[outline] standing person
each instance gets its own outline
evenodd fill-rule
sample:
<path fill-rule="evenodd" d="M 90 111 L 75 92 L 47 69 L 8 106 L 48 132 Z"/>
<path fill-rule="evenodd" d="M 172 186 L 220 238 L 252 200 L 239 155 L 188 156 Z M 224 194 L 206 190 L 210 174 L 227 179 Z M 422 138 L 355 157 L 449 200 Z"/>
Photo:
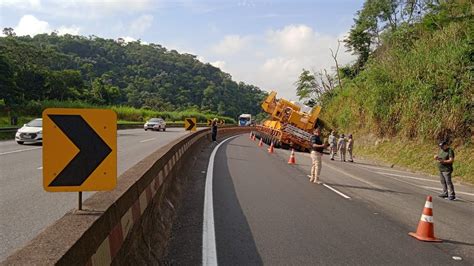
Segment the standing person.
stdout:
<path fill-rule="evenodd" d="M 439 145 L 440 149 L 437 155 L 434 156 L 434 159 L 438 161 L 438 166 L 440 173 L 440 179 L 443 190 L 443 193 L 439 195 L 439 197 L 446 198 L 450 200 L 455 200 L 455 195 L 454 186 L 451 179 L 452 177 L 454 157 L 455 157 L 453 149 L 450 148 L 448 142 L 444 139 Z"/>
<path fill-rule="evenodd" d="M 345 163 L 346 144 L 345 135 L 343 134 L 342 133 L 338 141 L 337 148 L 338 146 L 338 151 L 340 154 L 341 162 L 344 161 Z"/>
<path fill-rule="evenodd" d="M 337 141 L 334 130 L 332 130 L 329 137 L 328 138 L 329 145 L 330 149 L 330 159 L 333 160 L 336 153 Z"/>
<path fill-rule="evenodd" d="M 217 142 L 217 135 L 218 119 L 216 118 L 214 118 L 211 124 L 211 132 L 212 140 L 213 142 Z"/>
<path fill-rule="evenodd" d="M 352 134 L 349 134 L 348 139 L 347 145 L 347 149 L 349 156 L 349 160 L 347 161 L 352 162 L 353 162 L 353 153 L 352 155 L 354 141 L 353 138 Z"/>
<path fill-rule="evenodd" d="M 320 176 L 322 165 L 322 158 L 323 150 L 329 145 L 323 143 L 320 137 L 320 128 L 318 127 L 314 129 L 314 134 L 311 138 L 312 149 L 311 153 L 312 165 L 311 171 L 310 182 L 321 184 L 320 180 Z"/>

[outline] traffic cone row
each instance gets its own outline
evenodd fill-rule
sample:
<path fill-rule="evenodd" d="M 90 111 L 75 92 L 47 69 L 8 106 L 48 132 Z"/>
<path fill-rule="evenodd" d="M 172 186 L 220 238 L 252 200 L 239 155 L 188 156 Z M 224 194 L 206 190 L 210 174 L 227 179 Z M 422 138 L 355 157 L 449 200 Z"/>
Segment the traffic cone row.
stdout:
<path fill-rule="evenodd" d="M 434 235 L 434 231 L 433 210 L 432 197 L 428 196 L 424 206 L 420 220 L 417 228 L 416 233 L 410 232 L 409 234 L 417 239 L 422 241 L 435 242 L 441 242 L 442 240 L 435 237 Z"/>
<path fill-rule="evenodd" d="M 288 164 L 296 164 L 295 154 L 294 149 L 292 149 L 290 157 L 288 161 Z M 268 153 L 272 154 L 273 152 L 274 154 L 274 143 L 272 140 L 271 143 L 268 149 Z M 255 141 L 256 139 L 255 133 L 251 132 L 249 138 Z M 262 147 L 263 145 L 263 140 L 261 137 L 260 140 L 258 144 L 259 147 Z"/>

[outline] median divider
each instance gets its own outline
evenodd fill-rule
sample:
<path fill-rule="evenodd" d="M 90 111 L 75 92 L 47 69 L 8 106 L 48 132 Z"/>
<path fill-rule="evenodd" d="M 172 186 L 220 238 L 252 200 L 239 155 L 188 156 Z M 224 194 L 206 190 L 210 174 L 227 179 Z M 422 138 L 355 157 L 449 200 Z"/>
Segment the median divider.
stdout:
<path fill-rule="evenodd" d="M 119 177 L 116 189 L 104 192 L 97 192 L 83 202 L 83 211 L 74 210 L 69 212 L 53 224 L 46 228 L 25 246 L 8 257 L 1 265 L 94 265 L 123 264 L 157 264 L 165 253 L 181 192 L 184 184 L 184 177 L 188 175 L 195 156 L 203 147 L 211 144 L 210 129 L 206 128 L 182 137 L 157 150 L 128 170 Z M 250 132 L 253 127 L 227 127 L 219 129 L 219 138 Z"/>

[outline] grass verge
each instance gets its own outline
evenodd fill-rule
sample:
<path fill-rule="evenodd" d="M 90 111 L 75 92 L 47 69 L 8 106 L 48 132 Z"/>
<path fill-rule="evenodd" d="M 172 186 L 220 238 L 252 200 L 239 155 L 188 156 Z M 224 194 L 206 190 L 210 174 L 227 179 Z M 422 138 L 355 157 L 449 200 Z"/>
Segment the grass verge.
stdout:
<path fill-rule="evenodd" d="M 369 159 L 399 166 L 419 172 L 435 175 L 439 175 L 437 164 L 433 159 L 433 155 L 437 154 L 439 148 L 434 144 L 420 142 L 396 140 L 390 140 L 386 139 L 378 140 L 368 138 L 355 139 L 354 154 L 362 156 Z M 461 146 L 452 146 L 455 152 L 454 172 L 453 173 L 454 181 L 459 181 L 471 184 L 474 184 L 474 151 L 474 146 L 471 144 Z"/>

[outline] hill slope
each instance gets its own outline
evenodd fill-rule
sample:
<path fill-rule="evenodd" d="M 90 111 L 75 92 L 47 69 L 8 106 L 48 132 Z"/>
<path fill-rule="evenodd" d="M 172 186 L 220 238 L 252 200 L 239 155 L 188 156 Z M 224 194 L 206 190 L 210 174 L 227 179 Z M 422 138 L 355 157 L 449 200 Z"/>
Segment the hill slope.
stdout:
<path fill-rule="evenodd" d="M 442 139 L 450 139 L 457 152 L 455 167 L 455 175 L 474 183 L 474 161 L 473 134 L 474 130 L 473 41 L 472 32 L 474 23 L 472 14 L 461 5 L 455 4 L 463 1 L 445 1 L 445 4 L 427 12 L 425 16 L 415 23 L 404 23 L 381 34 L 381 45 L 371 53 L 362 68 L 356 65 L 342 69 L 342 84 L 325 94 L 321 99 L 323 107 L 322 118 L 328 125 L 342 133 L 355 133 L 359 141 L 358 153 L 371 157 L 435 174 L 437 169 L 431 157 L 437 152 L 437 142 Z M 353 70 L 358 67 L 358 71 Z"/>
<path fill-rule="evenodd" d="M 255 114 L 260 112 L 259 104 L 264 94 L 259 88 L 247 84 L 234 82 L 230 75 L 211 65 L 202 63 L 194 55 L 181 54 L 174 50 L 169 50 L 157 44 L 144 45 L 139 42 L 126 43 L 119 39 L 118 41 L 104 39 L 94 36 L 88 37 L 67 35 L 59 36 L 53 33 L 37 35 L 32 38 L 28 36 L 18 37 L 12 35 L 0 38 L 0 99 L 4 99 L 7 105 L 19 105 L 29 101 L 58 100 L 81 100 L 92 104 L 109 105 L 125 105 L 162 111 L 193 109 L 212 112 L 236 118 L 240 113 L 250 113 Z"/>

